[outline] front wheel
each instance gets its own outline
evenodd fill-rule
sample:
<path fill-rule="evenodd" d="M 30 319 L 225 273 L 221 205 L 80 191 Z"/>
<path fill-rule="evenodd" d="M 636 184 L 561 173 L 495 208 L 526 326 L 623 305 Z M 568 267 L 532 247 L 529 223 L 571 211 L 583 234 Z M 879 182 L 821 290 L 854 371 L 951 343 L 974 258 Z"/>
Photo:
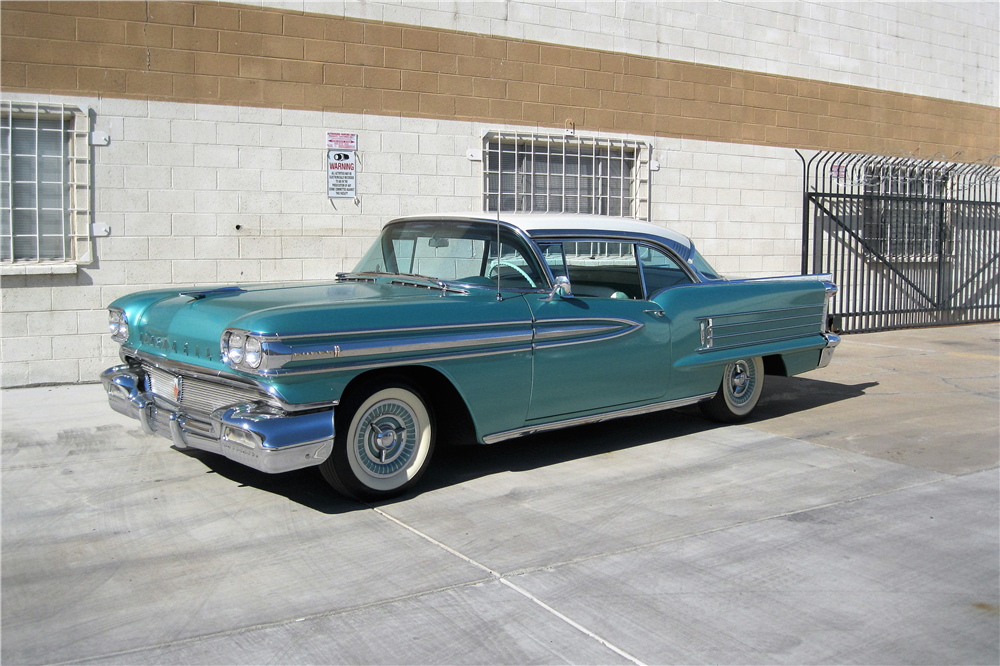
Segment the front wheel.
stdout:
<path fill-rule="evenodd" d="M 338 408 L 334 448 L 331 455 L 319 468 L 325 480 L 339 493 L 361 500 L 381 500 L 400 494 L 414 485 L 427 468 L 434 448 L 435 428 L 433 413 L 419 388 L 400 378 L 380 381 L 354 390 Z"/>
<path fill-rule="evenodd" d="M 702 412 L 711 419 L 722 422 L 733 423 L 745 420 L 755 408 L 762 392 L 764 377 L 763 361 L 760 356 L 737 360 L 726 366 L 719 389 L 714 398 L 706 402 L 699 403 Z"/>

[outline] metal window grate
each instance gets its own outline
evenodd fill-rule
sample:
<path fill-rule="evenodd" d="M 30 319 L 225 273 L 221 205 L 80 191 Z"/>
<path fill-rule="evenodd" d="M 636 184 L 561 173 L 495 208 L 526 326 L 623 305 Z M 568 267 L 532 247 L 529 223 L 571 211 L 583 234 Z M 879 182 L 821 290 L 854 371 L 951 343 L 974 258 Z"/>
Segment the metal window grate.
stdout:
<path fill-rule="evenodd" d="M 86 256 L 89 246 L 80 243 L 89 243 L 89 118 L 77 108 L 59 104 L 20 103 L 5 101 L 0 104 L 0 262 L 65 262 Z"/>
<path fill-rule="evenodd" d="M 864 236 L 882 255 L 900 259 L 925 260 L 937 260 L 948 232 L 936 223 L 940 212 L 940 201 L 945 197 L 949 172 L 938 167 L 917 162 L 896 160 L 891 162 L 877 162 L 866 166 L 864 185 Z"/>
<path fill-rule="evenodd" d="M 625 139 L 584 137 L 515 132 L 488 132 L 484 138 L 483 175 L 483 205 L 485 211 L 497 211 L 498 200 L 502 212 L 580 213 L 649 219 L 649 146 L 644 142 Z"/>

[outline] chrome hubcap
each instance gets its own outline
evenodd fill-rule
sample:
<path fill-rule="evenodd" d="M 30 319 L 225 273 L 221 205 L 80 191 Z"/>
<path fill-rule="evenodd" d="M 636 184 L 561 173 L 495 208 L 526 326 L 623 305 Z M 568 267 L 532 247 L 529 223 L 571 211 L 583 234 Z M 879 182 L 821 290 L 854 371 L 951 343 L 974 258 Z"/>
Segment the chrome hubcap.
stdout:
<path fill-rule="evenodd" d="M 748 370 L 746 364 L 741 361 L 735 364 L 731 380 L 732 392 L 734 396 L 739 397 L 747 390 L 749 385 L 748 380 Z"/>
<path fill-rule="evenodd" d="M 358 459 L 369 474 L 378 477 L 391 476 L 406 466 L 412 458 L 417 438 L 417 420 L 415 415 L 406 403 L 393 399 L 377 402 L 370 407 L 359 422 L 355 442 Z"/>
<path fill-rule="evenodd" d="M 406 431 L 405 427 L 390 428 L 383 423 L 384 429 L 374 422 L 370 427 L 375 435 L 373 444 L 378 453 L 378 458 L 380 462 L 385 463 L 388 457 L 395 447 L 397 441 L 402 441 Z"/>
<path fill-rule="evenodd" d="M 752 397 L 755 380 L 755 371 L 746 361 L 740 360 L 733 363 L 729 368 L 729 394 L 733 402 L 738 405 L 742 404 Z"/>

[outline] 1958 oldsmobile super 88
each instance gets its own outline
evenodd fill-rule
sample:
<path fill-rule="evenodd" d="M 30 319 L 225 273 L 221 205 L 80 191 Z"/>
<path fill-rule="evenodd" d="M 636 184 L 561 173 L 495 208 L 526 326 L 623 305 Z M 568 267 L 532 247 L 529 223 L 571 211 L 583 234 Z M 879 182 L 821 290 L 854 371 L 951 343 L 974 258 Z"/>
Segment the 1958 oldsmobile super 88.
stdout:
<path fill-rule="evenodd" d="M 428 466 L 438 434 L 488 444 L 527 434 L 697 403 L 713 419 L 734 422 L 748 417 L 759 399 L 765 374 L 792 375 L 828 365 L 839 338 L 827 329 L 827 302 L 836 289 L 826 275 L 728 281 L 718 276 L 686 237 L 647 223 L 591 216 L 435 215 L 391 221 L 352 273 L 340 274 L 334 282 L 259 285 L 141 292 L 116 300 L 110 307 L 110 330 L 124 361 L 101 376 L 113 409 L 140 420 L 144 431 L 169 437 L 177 448 L 202 448 L 271 474 L 315 465 L 338 492 L 365 500 L 388 497 L 412 487 Z"/>

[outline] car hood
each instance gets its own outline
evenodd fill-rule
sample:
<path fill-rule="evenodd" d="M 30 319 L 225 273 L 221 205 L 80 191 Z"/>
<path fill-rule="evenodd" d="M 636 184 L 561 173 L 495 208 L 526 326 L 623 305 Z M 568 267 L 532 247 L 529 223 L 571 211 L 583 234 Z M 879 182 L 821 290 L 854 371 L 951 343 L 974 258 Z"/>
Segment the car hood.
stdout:
<path fill-rule="evenodd" d="M 220 359 L 220 338 L 226 328 L 236 328 L 267 335 L 288 336 L 402 327 L 416 327 L 447 323 L 461 324 L 469 300 L 496 300 L 495 291 L 471 290 L 468 294 L 441 291 L 435 288 L 391 283 L 389 279 L 381 278 L 374 282 L 350 282 L 260 285 L 184 291 L 166 290 L 136 293 L 117 300 L 111 305 L 125 310 L 129 323 L 129 338 L 124 346 L 149 354 L 216 370 L 231 372 Z"/>

